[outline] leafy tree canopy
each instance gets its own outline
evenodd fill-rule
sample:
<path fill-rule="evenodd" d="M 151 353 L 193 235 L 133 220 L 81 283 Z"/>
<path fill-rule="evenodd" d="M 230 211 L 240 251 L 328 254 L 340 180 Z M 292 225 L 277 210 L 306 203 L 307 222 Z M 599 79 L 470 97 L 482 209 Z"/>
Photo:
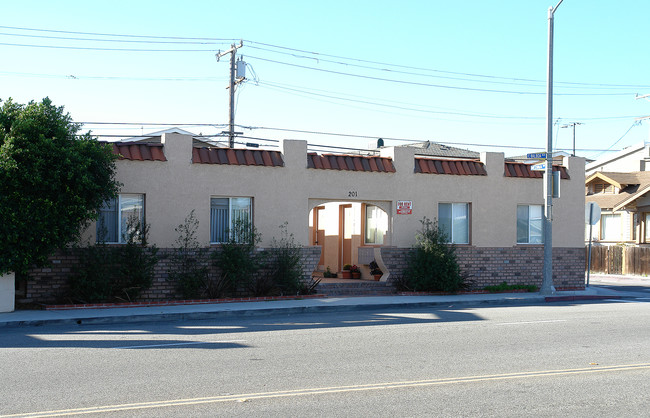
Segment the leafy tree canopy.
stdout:
<path fill-rule="evenodd" d="M 115 158 L 109 145 L 100 143 L 88 133 L 77 135 L 82 125 L 73 122 L 71 116 L 61 107 L 54 106 L 49 98 L 23 105 L 9 99 L 0 103 L 0 275 L 9 271 L 22 272 L 33 264 L 43 265 L 54 250 L 63 247 L 77 238 L 85 225 L 97 216 L 97 210 L 105 200 L 116 195 L 120 184 L 115 180 Z"/>

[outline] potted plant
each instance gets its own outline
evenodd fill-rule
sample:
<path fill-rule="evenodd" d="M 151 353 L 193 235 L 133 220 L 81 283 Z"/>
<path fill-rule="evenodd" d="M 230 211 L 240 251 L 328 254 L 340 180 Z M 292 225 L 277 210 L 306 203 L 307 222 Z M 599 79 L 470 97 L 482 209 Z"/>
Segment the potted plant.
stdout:
<path fill-rule="evenodd" d="M 341 277 L 344 279 L 348 279 L 352 278 L 352 275 L 351 270 L 352 266 L 349 264 L 345 264 L 343 267 L 341 274 Z"/>
<path fill-rule="evenodd" d="M 375 281 L 379 281 L 383 273 L 379 268 L 377 263 L 373 260 L 369 265 L 370 270 L 370 274 L 372 275 Z"/>
<path fill-rule="evenodd" d="M 326 270 L 323 275 L 324 278 L 336 278 L 337 276 L 337 274 L 331 271 L 329 266 L 327 266 Z"/>
<path fill-rule="evenodd" d="M 361 277 L 361 273 L 358 267 L 359 266 L 354 265 L 350 267 L 350 272 L 351 274 L 353 279 L 360 279 Z"/>

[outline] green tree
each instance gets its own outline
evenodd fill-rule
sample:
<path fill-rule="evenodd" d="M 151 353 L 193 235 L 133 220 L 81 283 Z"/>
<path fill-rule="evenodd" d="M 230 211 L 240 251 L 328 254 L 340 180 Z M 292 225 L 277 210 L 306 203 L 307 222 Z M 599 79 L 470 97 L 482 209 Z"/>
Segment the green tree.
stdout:
<path fill-rule="evenodd" d="M 49 99 L 45 98 L 40 102 L 31 102 L 26 105 L 18 104 L 9 99 L 0 106 L 0 275 L 9 271 L 23 272 L 33 264 L 43 265 L 54 250 L 60 248 L 77 239 L 84 226 L 97 217 L 97 210 L 106 199 L 116 196 L 119 184 L 114 178 L 116 157 L 112 154 L 110 146 L 100 143 L 88 133 L 77 135 L 82 125 L 73 122 L 71 116 L 61 107 L 55 107 Z"/>

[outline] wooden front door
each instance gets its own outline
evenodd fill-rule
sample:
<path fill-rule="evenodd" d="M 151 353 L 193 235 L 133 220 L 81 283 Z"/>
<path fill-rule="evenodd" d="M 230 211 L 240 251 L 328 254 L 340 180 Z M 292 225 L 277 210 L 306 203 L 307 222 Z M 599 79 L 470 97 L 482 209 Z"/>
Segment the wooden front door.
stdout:
<path fill-rule="evenodd" d="M 320 213 L 325 207 L 321 206 L 313 208 L 313 234 L 312 245 L 317 245 L 321 246 L 321 254 L 320 258 L 317 269 L 322 270 L 324 269 L 325 247 L 325 230 L 319 228 L 319 221 Z"/>
<path fill-rule="evenodd" d="M 339 230 L 339 269 L 342 269 L 345 264 L 352 264 L 352 244 L 353 224 L 352 204 L 347 204 L 345 205 L 340 205 Z"/>

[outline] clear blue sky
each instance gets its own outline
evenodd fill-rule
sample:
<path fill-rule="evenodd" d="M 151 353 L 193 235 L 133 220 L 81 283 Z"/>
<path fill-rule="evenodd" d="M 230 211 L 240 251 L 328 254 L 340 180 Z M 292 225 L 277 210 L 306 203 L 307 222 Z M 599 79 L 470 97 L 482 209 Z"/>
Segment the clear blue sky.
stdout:
<path fill-rule="evenodd" d="M 27 102 L 48 96 L 80 122 L 133 122 L 137 125 L 85 125 L 96 134 L 133 135 L 165 128 L 142 123 L 173 123 L 195 133 L 214 134 L 226 129 L 222 126 L 180 126 L 184 124 L 224 124 L 228 123 L 227 58 L 218 63 L 214 54 L 237 39 L 245 40 L 239 52 L 249 66 L 249 81 L 238 89 L 236 123 L 247 127 L 272 128 L 444 142 L 479 151 L 502 151 L 511 156 L 545 148 L 547 11 L 558 0 L 450 1 L 329 1 L 325 2 L 261 1 L 232 2 L 208 1 L 163 2 L 159 1 L 3 1 L 0 22 L 0 98 Z M 560 118 L 553 133 L 558 149 L 571 149 L 572 131 L 558 127 L 571 122 L 584 123 L 576 128 L 578 154 L 593 158 L 606 148 L 619 149 L 648 139 L 648 121 L 634 127 L 635 118 L 650 115 L 650 100 L 635 100 L 635 94 L 650 94 L 650 59 L 646 46 L 650 36 L 650 0 L 564 0 L 555 15 L 555 119 Z M 240 127 L 247 137 L 271 139 L 305 139 L 311 144 L 366 148 L 371 139 Z M 387 146 L 406 142 L 387 140 Z M 252 80 L 252 68 L 259 82 Z"/>

